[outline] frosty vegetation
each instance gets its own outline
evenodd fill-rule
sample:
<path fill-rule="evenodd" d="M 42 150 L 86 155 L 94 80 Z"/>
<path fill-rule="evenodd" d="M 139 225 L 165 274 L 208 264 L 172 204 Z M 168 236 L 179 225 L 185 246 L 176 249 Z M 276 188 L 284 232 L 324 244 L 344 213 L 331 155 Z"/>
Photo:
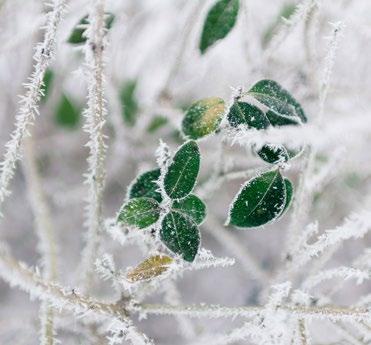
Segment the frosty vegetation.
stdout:
<path fill-rule="evenodd" d="M 2 92 L 0 96 L 2 158 L 0 168 L 0 344 L 40 344 L 225 345 L 229 344 L 294 345 L 371 344 L 371 258 L 370 135 L 371 44 L 370 0 L 323 1 L 319 0 L 154 0 L 150 1 L 120 0 L 0 0 L 0 60 Z"/>

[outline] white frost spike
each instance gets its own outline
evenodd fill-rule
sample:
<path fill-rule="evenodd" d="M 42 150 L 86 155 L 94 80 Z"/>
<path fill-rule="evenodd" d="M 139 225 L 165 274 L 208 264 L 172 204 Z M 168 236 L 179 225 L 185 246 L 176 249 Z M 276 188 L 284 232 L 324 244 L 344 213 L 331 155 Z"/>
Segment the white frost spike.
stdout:
<path fill-rule="evenodd" d="M 310 277 L 304 282 L 303 287 L 304 290 L 308 290 L 312 289 L 319 284 L 326 280 L 337 278 L 343 278 L 344 280 L 355 279 L 357 284 L 360 284 L 367 280 L 371 278 L 371 271 L 365 271 L 358 269 L 350 267 L 338 267 L 334 269 L 325 270 L 320 272 L 314 276 Z"/>
<path fill-rule="evenodd" d="M 11 139 L 6 144 L 6 149 L 3 160 L 0 165 L 1 169 L 0 178 L 0 212 L 1 214 L 2 205 L 6 197 L 10 194 L 9 187 L 10 182 L 13 178 L 17 160 L 21 158 L 20 151 L 21 145 L 24 138 L 29 135 L 29 128 L 33 123 L 35 118 L 39 113 L 39 103 L 42 93 L 41 89 L 43 85 L 43 80 L 45 72 L 50 63 L 54 59 L 55 53 L 57 28 L 62 18 L 66 4 L 66 0 L 55 0 L 50 4 L 51 10 L 47 15 L 47 21 L 45 27 L 45 33 L 43 42 L 37 45 L 33 58 L 35 62 L 34 68 L 28 83 L 23 84 L 26 90 L 26 95 L 21 97 L 21 105 L 18 113 L 16 116 L 15 129 L 11 135 Z"/>
<path fill-rule="evenodd" d="M 291 289 L 291 283 L 289 282 L 273 285 L 271 289 L 272 291 L 269 297 L 268 304 L 267 302 L 266 308 L 271 309 L 276 309 L 283 301 L 288 295 Z"/>

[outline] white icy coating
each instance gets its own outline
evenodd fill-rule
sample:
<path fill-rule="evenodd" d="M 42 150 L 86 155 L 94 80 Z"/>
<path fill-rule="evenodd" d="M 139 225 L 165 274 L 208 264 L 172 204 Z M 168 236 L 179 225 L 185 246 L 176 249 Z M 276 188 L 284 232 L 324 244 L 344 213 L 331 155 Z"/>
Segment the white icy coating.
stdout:
<path fill-rule="evenodd" d="M 371 33 L 370 23 L 371 4 L 369 0 L 337 1 L 299 0 L 292 16 L 285 20 L 277 17 L 286 0 L 242 0 L 237 26 L 202 57 L 197 49 L 203 18 L 214 1 L 158 0 L 145 1 L 85 0 L 64 1 L 0 0 L 0 125 L 1 162 L 0 179 L 1 243 L 0 260 L 0 344 L 155 344 L 172 345 L 277 344 L 281 345 L 368 344 L 371 338 L 370 252 L 371 204 L 370 199 L 371 153 L 370 147 Z M 117 224 L 115 214 L 120 207 L 128 186 L 139 172 L 162 167 L 159 189 L 165 198 L 162 215 L 169 210 L 170 203 L 164 191 L 163 180 L 173 153 L 182 143 L 178 133 L 185 108 L 198 99 L 221 96 L 227 105 L 221 132 L 200 141 L 201 169 L 194 193 L 207 202 L 208 214 L 200 229 L 203 245 L 193 263 L 185 262 L 170 253 L 154 235 L 161 222 L 141 231 Z M 250 150 L 267 143 L 305 149 L 302 155 L 282 168 L 282 174 L 290 178 L 295 190 L 293 205 L 282 218 L 258 230 L 240 230 L 222 226 L 233 197 L 247 180 L 271 168 Z M 258 131 L 244 127 L 231 130 L 225 120 L 232 102 L 259 79 L 276 80 L 300 102 L 308 118 L 307 124 Z M 131 283 L 126 273 L 151 256 L 165 253 L 174 259 L 167 271 L 152 279 Z M 132 127 L 123 126 L 120 96 L 122 84 L 137 79 L 138 122 Z M 62 92 L 80 109 L 88 109 L 75 130 L 63 128 L 55 123 L 55 114 Z M 93 19 L 87 27 L 88 44 L 77 47 L 66 42 L 73 26 L 88 13 Z M 51 67 L 56 75 L 46 103 L 40 101 L 43 73 Z M 153 133 L 146 131 L 156 115 L 167 117 L 168 123 Z M 105 11 L 115 13 L 115 21 L 110 31 L 101 30 Z M 88 246 L 84 248 L 84 206 L 88 194 Z M 262 39 L 271 24 L 277 25 L 271 39 L 263 46 Z M 31 133 L 35 151 L 29 155 L 25 138 Z M 33 160 L 17 166 L 22 155 Z M 88 185 L 83 183 L 89 159 Z M 104 51 L 92 41 L 103 40 Z"/>

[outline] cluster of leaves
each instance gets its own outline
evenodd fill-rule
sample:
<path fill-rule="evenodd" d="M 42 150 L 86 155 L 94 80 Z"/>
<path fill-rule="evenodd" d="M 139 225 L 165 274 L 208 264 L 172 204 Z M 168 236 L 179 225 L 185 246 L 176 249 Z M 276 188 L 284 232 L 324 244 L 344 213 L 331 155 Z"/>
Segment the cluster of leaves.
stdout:
<path fill-rule="evenodd" d="M 198 226 L 202 223 L 206 215 L 206 207 L 202 200 L 195 195 L 191 193 L 195 185 L 200 165 L 200 153 L 196 141 L 188 141 L 179 148 L 165 172 L 161 173 L 161 169 L 148 171 L 138 176 L 129 188 L 127 196 L 128 201 L 123 205 L 118 215 L 118 222 L 141 229 L 152 227 L 164 245 L 172 252 L 180 255 L 186 261 L 193 262 L 200 246 L 200 234 Z"/>
<path fill-rule="evenodd" d="M 253 85 L 244 95 L 236 97 L 230 109 L 226 110 L 224 101 L 219 98 L 207 98 L 193 103 L 187 111 L 182 121 L 182 131 L 186 137 L 197 140 L 213 134 L 222 130 L 221 124 L 224 118 L 228 126 L 237 130 L 242 129 L 265 130 L 272 126 L 277 127 L 291 125 L 300 125 L 308 120 L 301 106 L 289 92 L 273 80 L 261 80 Z M 281 175 L 281 165 L 299 154 L 302 150 L 294 150 L 281 145 L 266 144 L 261 147 L 254 149 L 258 156 L 266 162 L 273 165 L 272 169 L 246 182 L 231 204 L 227 223 L 239 227 L 257 227 L 268 223 L 280 217 L 288 207 L 291 201 L 293 193 L 293 184 Z M 259 107 L 248 102 L 252 98 L 261 106 Z"/>

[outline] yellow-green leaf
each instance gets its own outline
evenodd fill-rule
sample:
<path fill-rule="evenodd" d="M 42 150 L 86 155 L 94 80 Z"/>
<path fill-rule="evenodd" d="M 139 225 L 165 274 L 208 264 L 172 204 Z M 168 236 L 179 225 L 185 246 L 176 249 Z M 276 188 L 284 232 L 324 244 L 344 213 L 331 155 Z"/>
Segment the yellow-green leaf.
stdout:
<path fill-rule="evenodd" d="M 142 262 L 136 267 L 127 273 L 127 279 L 131 282 L 135 282 L 139 281 L 148 280 L 158 276 L 162 274 L 167 271 L 170 265 L 174 261 L 171 257 L 164 255 L 156 255 L 148 258 Z"/>
<path fill-rule="evenodd" d="M 224 113 L 224 99 L 213 97 L 215 98 L 208 98 L 200 100 L 192 104 L 187 111 L 182 123 L 182 128 L 183 132 L 188 138 L 193 139 L 197 139 L 205 136 L 215 132 L 218 128 Z"/>

